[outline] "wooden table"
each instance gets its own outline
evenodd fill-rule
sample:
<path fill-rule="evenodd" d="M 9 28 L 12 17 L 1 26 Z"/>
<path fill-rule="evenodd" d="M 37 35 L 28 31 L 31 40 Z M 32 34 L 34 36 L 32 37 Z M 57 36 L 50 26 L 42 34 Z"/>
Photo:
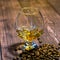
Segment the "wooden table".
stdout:
<path fill-rule="evenodd" d="M 7 47 L 11 45 L 15 44 L 19 42 L 21 42 L 21 41 L 17 39 L 19 39 L 16 35 L 15 29 L 14 26 L 15 28 L 14 24 L 16 19 L 16 17 L 18 13 L 22 7 L 19 3 L 19 1 L 17 0 L 0 0 L 0 36 L 1 46 L 2 52 L 1 57 L 2 55 L 2 60 L 12 60 L 12 57 L 15 57 L 11 55 L 8 51 Z M 48 2 L 49 1 L 41 0 L 40 1 L 38 0 L 38 2 L 33 2 L 35 1 L 30 2 L 31 6 L 36 7 L 38 7 L 40 12 L 42 13 L 44 19 L 45 29 L 45 33 L 42 35 L 45 37 L 41 37 L 43 42 L 43 43 L 47 43 L 54 44 L 57 46 L 60 40 L 60 27 L 59 29 L 60 25 L 60 15 L 58 15 L 56 11 L 54 9 Z"/>

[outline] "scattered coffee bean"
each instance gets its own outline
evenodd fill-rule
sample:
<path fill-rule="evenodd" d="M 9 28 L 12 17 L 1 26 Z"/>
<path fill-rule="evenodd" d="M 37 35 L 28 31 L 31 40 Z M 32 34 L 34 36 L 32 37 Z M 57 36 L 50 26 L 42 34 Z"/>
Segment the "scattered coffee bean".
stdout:
<path fill-rule="evenodd" d="M 53 45 L 48 44 L 44 44 L 40 46 L 38 47 L 40 48 L 34 49 L 33 49 L 29 51 L 22 52 L 19 56 L 21 59 L 22 60 L 59 60 L 60 54 L 60 53 L 57 48 Z M 16 58 L 16 60 L 17 60 L 17 59 Z"/>

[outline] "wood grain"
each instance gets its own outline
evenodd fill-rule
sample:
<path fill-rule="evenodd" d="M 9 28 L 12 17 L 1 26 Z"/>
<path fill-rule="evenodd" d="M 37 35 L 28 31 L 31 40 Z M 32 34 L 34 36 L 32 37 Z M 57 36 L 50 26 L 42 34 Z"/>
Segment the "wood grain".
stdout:
<path fill-rule="evenodd" d="M 21 40 L 19 39 L 21 38 L 17 37 L 16 32 L 14 26 L 15 28 L 14 24 L 16 19 L 16 17 L 18 13 L 22 7 L 19 3 L 19 1 L 15 0 L 0 0 L 0 38 L 2 49 L 2 59 L 5 60 L 12 60 L 13 57 L 15 57 L 11 55 L 8 51 L 7 47 L 17 43 L 22 42 L 22 40 Z M 34 7 L 38 7 L 40 12 L 41 12 L 43 16 L 44 22 L 45 26 L 44 24 L 45 28 L 45 33 L 44 33 L 42 37 L 41 35 L 41 38 L 43 42 L 43 43 L 47 43 L 54 44 L 57 46 L 59 41 L 60 41 L 60 35 L 59 37 L 60 33 L 60 27 L 59 29 L 60 23 L 60 17 L 57 13 L 50 5 L 47 1 L 43 0 L 38 0 L 38 2 L 32 1 L 31 0 L 30 5 Z M 58 42 L 55 40 L 56 38 L 58 41 Z"/>

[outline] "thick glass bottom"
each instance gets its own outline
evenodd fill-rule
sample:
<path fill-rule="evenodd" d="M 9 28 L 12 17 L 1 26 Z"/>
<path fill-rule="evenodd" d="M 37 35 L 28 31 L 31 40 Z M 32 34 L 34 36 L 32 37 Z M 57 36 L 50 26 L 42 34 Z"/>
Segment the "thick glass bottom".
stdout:
<path fill-rule="evenodd" d="M 24 45 L 22 50 L 24 50 L 25 52 L 25 50 L 29 51 L 33 49 L 38 48 L 38 45 L 36 43 L 32 42 L 26 42 Z"/>

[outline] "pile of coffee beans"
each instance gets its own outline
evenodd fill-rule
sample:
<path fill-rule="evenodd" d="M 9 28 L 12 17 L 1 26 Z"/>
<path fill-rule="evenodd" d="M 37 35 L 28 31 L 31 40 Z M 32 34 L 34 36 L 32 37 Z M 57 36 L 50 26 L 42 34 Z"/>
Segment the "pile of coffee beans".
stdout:
<path fill-rule="evenodd" d="M 14 59 L 12 60 L 59 60 L 60 54 L 59 50 L 58 52 L 58 47 L 57 49 L 54 45 L 46 44 L 42 44 L 44 45 L 38 46 L 40 47 L 29 51 L 26 51 L 20 54 Z"/>

